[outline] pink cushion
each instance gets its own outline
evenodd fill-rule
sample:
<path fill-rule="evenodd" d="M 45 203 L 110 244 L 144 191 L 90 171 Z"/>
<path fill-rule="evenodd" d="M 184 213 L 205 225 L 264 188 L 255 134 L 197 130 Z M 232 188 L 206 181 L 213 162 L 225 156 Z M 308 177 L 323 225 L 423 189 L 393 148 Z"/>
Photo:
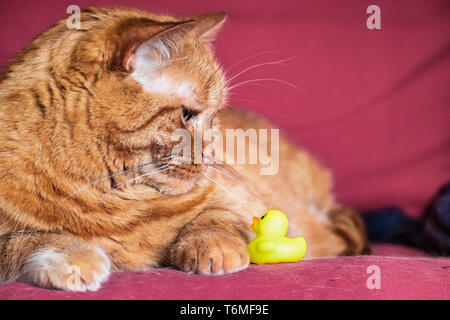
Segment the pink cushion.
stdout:
<path fill-rule="evenodd" d="M 43 289 L 25 283 L 15 282 L 0 285 L 0 299 L 450 299 L 450 259 L 425 257 L 418 251 L 404 247 L 383 245 L 375 247 L 376 253 L 381 252 L 385 256 L 345 257 L 328 259 L 304 261 L 293 263 L 266 265 L 252 265 L 242 272 L 221 276 L 204 276 L 189 274 L 170 269 L 158 269 L 146 272 L 114 273 L 98 292 L 75 293 Z M 381 288 L 369 290 L 366 285 L 368 277 L 367 268 L 372 265 L 380 267 L 381 281 Z"/>

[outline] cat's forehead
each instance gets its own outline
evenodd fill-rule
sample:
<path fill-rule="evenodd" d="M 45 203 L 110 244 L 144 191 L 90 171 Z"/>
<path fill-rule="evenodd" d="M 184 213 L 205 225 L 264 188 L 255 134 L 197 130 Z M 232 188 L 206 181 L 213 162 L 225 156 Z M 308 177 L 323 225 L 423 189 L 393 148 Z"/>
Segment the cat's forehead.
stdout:
<path fill-rule="evenodd" d="M 131 76 L 149 93 L 162 95 L 180 104 L 194 108 L 219 108 L 224 104 L 225 94 L 225 88 L 222 71 L 207 50 L 187 48 L 180 53 L 174 56 L 162 45 L 158 43 L 154 44 L 150 43 L 139 48 L 136 56 L 135 69 Z M 165 59 L 155 59 L 153 55 L 148 54 L 156 48 Z"/>
<path fill-rule="evenodd" d="M 140 83 L 145 91 L 152 94 L 164 96 L 183 105 L 190 106 L 194 106 L 198 104 L 198 92 L 199 94 L 198 84 L 188 78 L 183 80 L 181 76 L 174 76 L 173 74 L 158 70 L 151 73 L 147 73 L 138 77 L 134 76 L 136 72 L 131 75 Z"/>

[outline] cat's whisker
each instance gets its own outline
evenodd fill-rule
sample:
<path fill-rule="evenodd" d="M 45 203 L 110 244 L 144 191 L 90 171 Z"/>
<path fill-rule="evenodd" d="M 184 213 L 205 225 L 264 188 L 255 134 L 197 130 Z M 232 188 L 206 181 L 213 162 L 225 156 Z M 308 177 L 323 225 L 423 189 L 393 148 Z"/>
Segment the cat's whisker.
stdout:
<path fill-rule="evenodd" d="M 113 178 L 119 175 L 135 172 L 146 167 L 146 166 L 159 164 L 167 160 L 171 160 L 173 156 L 167 156 L 162 158 L 155 161 L 150 161 L 146 163 L 141 164 L 135 167 L 125 170 L 114 173 L 106 176 L 102 178 L 91 182 L 90 185 L 96 184 L 108 179 Z"/>
<path fill-rule="evenodd" d="M 221 189 L 226 192 L 226 193 L 232 197 L 237 201 L 242 204 L 245 205 L 244 201 L 243 201 L 239 198 L 233 193 L 228 189 L 221 185 L 214 177 L 210 176 L 207 172 L 203 172 L 203 175 L 209 180 L 215 184 Z"/>
<path fill-rule="evenodd" d="M 261 87 L 267 89 L 271 88 L 270 87 L 270 86 L 260 83 L 250 83 L 247 85 L 252 86 Z M 230 97 L 233 96 L 234 92 L 231 92 L 231 89 L 233 89 L 228 87 L 226 88 L 228 93 L 228 94 Z"/>
<path fill-rule="evenodd" d="M 228 79 L 227 78 L 227 83 L 229 83 L 241 75 L 247 72 L 260 67 L 272 65 L 279 65 L 290 66 L 284 63 L 290 61 L 294 58 L 292 57 L 288 57 L 290 58 L 282 59 L 282 60 L 266 62 L 253 65 L 241 71 L 235 75 Z"/>
<path fill-rule="evenodd" d="M 288 51 L 282 50 L 269 50 L 271 51 L 266 51 L 257 53 L 245 58 L 234 64 L 229 68 L 224 72 L 227 73 L 239 65 L 247 61 L 257 57 L 273 53 L 285 53 Z"/>
<path fill-rule="evenodd" d="M 291 82 L 275 78 L 261 78 L 259 79 L 253 79 L 244 81 L 236 84 L 232 86 L 227 88 L 228 90 L 232 90 L 236 88 L 242 87 L 242 86 L 257 82 L 268 81 L 281 83 L 289 86 L 301 92 L 301 90 L 299 87 L 292 83 Z"/>
<path fill-rule="evenodd" d="M 90 182 L 86 184 L 75 190 L 75 191 L 68 195 L 68 197 L 72 197 L 78 194 L 89 187 L 92 186 L 96 185 L 106 180 L 116 177 L 120 175 L 126 175 L 126 174 L 135 172 L 144 168 L 150 165 L 156 165 L 162 163 L 164 163 L 164 161 L 171 160 L 174 156 L 170 155 L 157 160 L 158 161 L 150 161 L 146 163 L 137 166 L 133 168 L 121 171 L 108 175 L 104 177 Z"/>
<path fill-rule="evenodd" d="M 117 188 L 119 188 L 123 186 L 136 181 L 142 178 L 147 176 L 154 175 L 158 174 L 167 170 L 171 167 L 169 166 L 171 165 L 167 164 L 166 165 L 159 167 L 146 173 L 140 175 L 131 179 L 129 179 L 115 186 Z"/>
<path fill-rule="evenodd" d="M 238 184 L 242 187 L 246 189 L 247 189 L 247 186 L 234 175 L 234 173 L 227 171 L 229 170 L 223 169 L 225 168 L 224 166 L 210 165 L 209 167 L 214 170 L 222 174 L 223 174 L 229 178 L 234 182 Z"/>
<path fill-rule="evenodd" d="M 232 167 L 225 165 L 222 164 L 224 163 L 214 163 L 208 166 L 210 168 L 226 176 L 238 185 L 240 186 L 247 191 L 248 194 L 256 198 L 257 200 L 257 197 L 253 191 L 243 182 L 239 179 L 239 175 L 238 174 Z"/>

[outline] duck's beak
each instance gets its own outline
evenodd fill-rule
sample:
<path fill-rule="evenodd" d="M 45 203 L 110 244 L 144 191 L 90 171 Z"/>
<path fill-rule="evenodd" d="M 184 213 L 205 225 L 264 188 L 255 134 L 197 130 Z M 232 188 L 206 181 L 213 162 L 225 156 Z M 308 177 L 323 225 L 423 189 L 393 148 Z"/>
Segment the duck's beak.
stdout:
<path fill-rule="evenodd" d="M 253 218 L 252 229 L 256 232 L 255 228 L 258 226 L 261 219 L 255 216 Z"/>

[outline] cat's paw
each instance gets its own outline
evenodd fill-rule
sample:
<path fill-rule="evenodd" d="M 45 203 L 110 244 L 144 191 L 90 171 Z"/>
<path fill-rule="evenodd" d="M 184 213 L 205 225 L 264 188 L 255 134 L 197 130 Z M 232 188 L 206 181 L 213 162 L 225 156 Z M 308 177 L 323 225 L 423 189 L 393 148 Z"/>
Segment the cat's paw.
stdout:
<path fill-rule="evenodd" d="M 179 239 L 171 249 L 170 259 L 173 265 L 186 272 L 197 273 L 207 275 L 218 275 L 235 272 L 245 269 L 249 264 L 249 256 L 246 244 L 244 240 L 236 236 L 214 232 L 209 232 L 200 232 L 187 235 Z"/>
<path fill-rule="evenodd" d="M 60 289 L 70 291 L 94 291 L 98 290 L 103 282 L 106 281 L 110 273 L 111 264 L 109 259 L 102 249 L 96 246 L 87 244 L 79 247 L 67 249 L 59 249 L 45 248 L 37 250 L 26 259 L 23 269 L 23 278 L 39 286 Z"/>

